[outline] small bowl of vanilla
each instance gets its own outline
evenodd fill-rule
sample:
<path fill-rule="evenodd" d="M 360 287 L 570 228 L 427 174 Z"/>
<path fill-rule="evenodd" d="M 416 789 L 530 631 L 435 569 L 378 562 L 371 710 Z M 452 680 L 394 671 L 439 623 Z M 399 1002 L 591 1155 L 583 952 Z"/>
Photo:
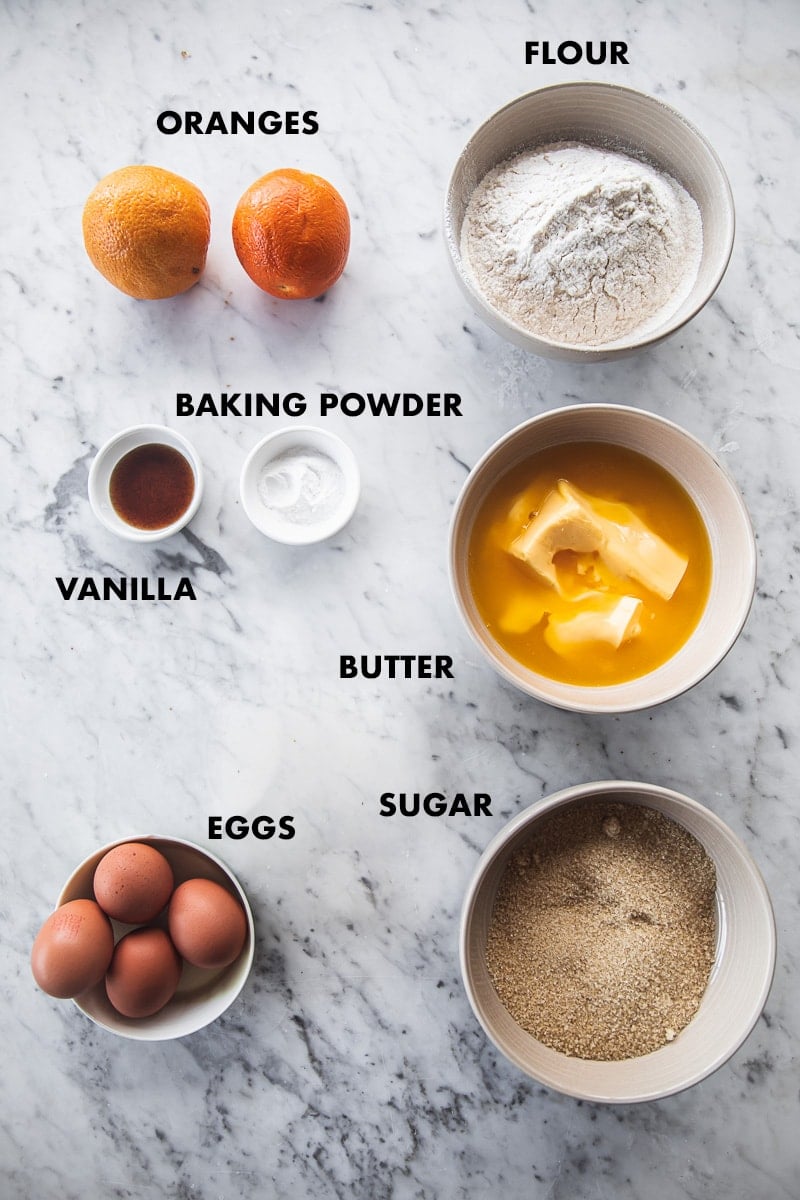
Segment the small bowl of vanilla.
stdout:
<path fill-rule="evenodd" d="M 520 96 L 490 117 L 471 137 L 452 173 L 445 204 L 445 238 L 458 283 L 476 312 L 501 336 L 539 355 L 574 361 L 598 361 L 619 357 L 658 343 L 690 321 L 710 299 L 722 279 L 732 252 L 735 221 L 731 189 L 724 170 L 711 145 L 680 113 L 658 99 L 619 85 L 585 82 L 554 85 Z"/>

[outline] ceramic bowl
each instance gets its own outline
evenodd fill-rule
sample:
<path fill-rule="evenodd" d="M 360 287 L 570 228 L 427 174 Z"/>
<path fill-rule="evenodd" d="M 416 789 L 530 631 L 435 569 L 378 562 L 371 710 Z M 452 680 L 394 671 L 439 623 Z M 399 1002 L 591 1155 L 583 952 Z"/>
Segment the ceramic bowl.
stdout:
<path fill-rule="evenodd" d="M 189 441 L 180 434 L 164 426 L 144 424 L 125 429 L 106 442 L 97 453 L 90 470 L 88 484 L 89 501 L 95 515 L 107 529 L 121 538 L 140 543 L 158 542 L 174 535 L 189 523 L 199 508 L 203 490 L 203 471 L 200 459 Z M 194 492 L 189 506 L 177 520 L 159 529 L 139 529 L 129 524 L 120 517 L 111 503 L 109 487 L 112 472 L 122 457 L 138 447 L 152 444 L 169 446 L 182 454 L 190 464 L 194 477 Z"/>
<path fill-rule="evenodd" d="M 755 539 L 745 504 L 733 480 L 707 449 L 690 433 L 662 417 L 637 409 L 591 404 L 561 408 L 539 415 L 510 431 L 490 448 L 471 471 L 456 502 L 450 529 L 449 562 L 451 585 L 458 610 L 477 645 L 498 673 L 528 694 L 557 707 L 580 712 L 615 713 L 643 709 L 674 698 L 700 681 L 719 663 L 737 639 L 751 607 L 756 577 Z M 480 615 L 470 590 L 468 564 L 469 541 L 474 521 L 486 497 L 499 478 L 532 454 L 558 444 L 596 441 L 627 447 L 656 462 L 679 482 L 698 508 L 710 540 L 712 567 L 710 594 L 698 625 L 679 651 L 659 668 L 631 681 L 607 686 L 579 686 L 552 680 L 519 663 L 494 639 Z"/>
<path fill-rule="evenodd" d="M 355 455 L 342 439 L 330 431 L 310 426 L 290 426 L 267 435 L 252 449 L 243 466 L 240 481 L 240 493 L 243 507 L 249 519 L 260 532 L 275 541 L 291 545 L 307 545 L 324 540 L 338 533 L 352 517 L 358 502 L 360 491 L 360 473 Z M 300 522 L 292 521 L 278 509 L 266 506 L 259 490 L 260 476 L 269 463 L 285 454 L 302 450 L 308 450 L 326 455 L 336 463 L 344 477 L 343 493 L 335 509 L 316 519 Z"/>
<path fill-rule="evenodd" d="M 776 950 L 775 922 L 769 896 L 758 869 L 744 845 L 717 816 L 693 799 L 664 788 L 636 782 L 603 781 L 568 788 L 533 804 L 506 825 L 489 845 L 479 861 L 467 891 L 461 916 L 460 951 L 463 981 L 472 1009 L 490 1040 L 519 1070 L 548 1087 L 587 1101 L 617 1103 L 651 1101 L 676 1093 L 702 1080 L 726 1062 L 751 1032 L 766 1002 L 773 976 Z M 545 1045 L 517 1025 L 497 996 L 486 966 L 487 937 L 499 883 L 509 858 L 525 842 L 542 816 L 575 802 L 613 801 L 653 807 L 686 828 L 703 846 L 715 865 L 717 878 L 717 949 L 710 979 L 697 1013 L 675 1040 L 644 1056 L 615 1062 L 592 1061 L 568 1056 Z"/>
<path fill-rule="evenodd" d="M 102 981 L 75 999 L 76 1006 L 96 1024 L 113 1033 L 133 1040 L 158 1041 L 183 1037 L 204 1028 L 226 1011 L 244 987 L 253 962 L 255 938 L 252 912 L 245 893 L 235 876 L 220 859 L 193 843 L 180 839 L 150 835 L 134 835 L 113 842 L 97 850 L 80 864 L 70 877 L 57 900 L 56 908 L 70 900 L 94 898 L 92 883 L 96 867 L 107 852 L 116 846 L 130 842 L 141 842 L 151 845 L 165 856 L 172 868 L 176 887 L 187 879 L 201 877 L 217 882 L 237 898 L 243 906 L 247 921 L 247 937 L 238 958 L 230 965 L 219 970 L 204 970 L 185 963 L 177 992 L 165 1007 L 151 1017 L 136 1019 L 123 1017 L 110 1004 Z M 133 927 L 112 920 L 116 941 Z M 161 917 L 155 924 L 163 924 Z"/>
<path fill-rule="evenodd" d="M 473 308 L 494 331 L 523 348 L 540 355 L 574 361 L 597 361 L 620 357 L 664 340 L 696 315 L 714 293 L 724 274 L 732 251 L 735 221 L 731 187 L 718 157 L 706 140 L 680 113 L 658 99 L 631 89 L 607 83 L 578 82 L 555 85 L 522 95 L 496 112 L 474 133 L 456 163 L 446 195 L 445 214 L 446 243 L 457 280 Z M 575 347 L 537 336 L 505 316 L 486 300 L 462 259 L 460 240 L 465 211 L 473 190 L 491 169 L 520 151 L 559 141 L 578 141 L 638 157 L 678 181 L 699 205 L 703 229 L 703 245 L 699 273 L 688 296 L 661 327 L 607 347 Z"/>

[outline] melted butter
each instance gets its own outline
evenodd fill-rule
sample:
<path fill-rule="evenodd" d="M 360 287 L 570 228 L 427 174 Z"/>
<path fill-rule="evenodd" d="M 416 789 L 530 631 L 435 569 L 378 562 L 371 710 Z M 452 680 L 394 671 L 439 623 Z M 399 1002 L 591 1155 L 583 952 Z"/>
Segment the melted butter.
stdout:
<path fill-rule="evenodd" d="M 476 518 L 470 542 L 470 580 L 476 604 L 493 636 L 517 660 L 549 677 L 577 684 L 613 684 L 645 674 L 671 657 L 686 640 L 700 619 L 710 588 L 711 556 L 707 534 L 695 505 L 673 477 L 647 459 L 631 451 L 599 442 L 553 448 L 517 466 L 496 485 Z"/>

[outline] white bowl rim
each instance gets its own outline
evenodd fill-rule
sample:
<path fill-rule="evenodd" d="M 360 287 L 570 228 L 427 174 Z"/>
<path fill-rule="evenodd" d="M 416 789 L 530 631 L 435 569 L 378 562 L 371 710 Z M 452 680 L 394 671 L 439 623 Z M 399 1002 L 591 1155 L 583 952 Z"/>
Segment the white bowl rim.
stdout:
<path fill-rule="evenodd" d="M 487 845 L 474 868 L 462 903 L 459 926 L 459 962 L 463 986 L 474 1015 L 487 1037 L 503 1057 L 530 1078 L 551 1089 L 584 1101 L 615 1104 L 644 1103 L 666 1098 L 694 1086 L 721 1068 L 746 1041 L 762 1013 L 773 983 L 777 957 L 777 929 L 772 901 L 761 872 L 746 845 L 720 817 L 700 802 L 675 790 L 647 782 L 630 780 L 600 780 L 570 786 L 545 796 L 520 812 L 502 827 Z M 664 799 L 700 815 L 707 824 L 722 832 L 747 867 L 762 904 L 763 932 L 766 939 L 768 965 L 749 1020 L 742 1026 L 728 1047 L 702 1067 L 688 1074 L 685 1081 L 667 1090 L 624 1097 L 588 1093 L 575 1088 L 561 1087 L 532 1074 L 523 1064 L 508 1054 L 484 1019 L 471 984 L 467 960 L 469 952 L 469 927 L 475 899 L 486 872 L 499 852 L 523 826 L 534 824 L 545 813 L 577 801 L 612 795 L 624 796 L 637 793 L 634 803 L 646 804 L 641 795 Z"/>
<path fill-rule="evenodd" d="M 166 834 L 154 833 L 139 833 L 116 839 L 87 855 L 74 869 L 59 893 L 54 912 L 66 902 L 71 880 L 77 875 L 88 868 L 90 864 L 116 847 L 130 843 L 170 843 L 187 849 L 212 862 L 230 882 L 243 905 L 247 923 L 247 948 L 238 985 L 226 998 L 225 1004 L 212 1016 L 198 1024 L 180 1033 L 171 1033 L 150 1028 L 146 1025 L 147 1018 L 127 1026 L 112 1027 L 81 1004 L 80 997 L 73 997 L 73 1003 L 80 1012 L 96 1025 L 107 1032 L 130 1040 L 150 1042 L 178 1040 L 198 1032 L 214 1022 L 231 1006 L 244 989 L 252 969 L 255 953 L 255 925 L 252 911 L 247 895 L 237 877 L 225 862 L 205 847 L 186 839 Z"/>
<path fill-rule="evenodd" d="M 458 281 L 467 291 L 476 306 L 486 314 L 490 314 L 495 324 L 504 328 L 517 345 L 529 341 L 557 354 L 568 352 L 585 361 L 599 360 L 608 356 L 633 353 L 659 343 L 682 328 L 697 315 L 717 290 L 727 270 L 732 255 L 736 229 L 735 206 L 730 180 L 719 156 L 709 141 L 691 121 L 669 103 L 651 94 L 629 86 L 606 81 L 570 80 L 529 90 L 511 99 L 487 117 L 473 132 L 457 158 L 450 175 L 444 201 L 444 231 L 449 260 Z M 560 342 L 541 334 L 535 334 L 490 304 L 463 266 L 460 245 L 450 218 L 450 208 L 456 174 L 472 143 L 502 114 L 535 96 L 579 88 L 624 94 L 650 103 L 678 121 L 696 138 L 708 154 L 718 173 L 724 210 L 725 241 L 714 271 L 699 301 L 677 321 L 671 318 L 661 326 L 637 339 L 623 339 L 618 342 L 587 346 L 578 343 Z M 646 151 L 639 151 L 643 158 L 650 161 Z"/>
<path fill-rule="evenodd" d="M 631 406 L 602 403 L 588 403 L 563 406 L 537 414 L 509 430 L 489 446 L 470 470 L 456 499 L 451 516 L 448 537 L 448 572 L 452 597 L 470 637 L 498 673 L 516 688 L 538 700 L 566 711 L 607 715 L 646 710 L 685 694 L 709 675 L 724 659 L 736 643 L 752 608 L 757 574 L 757 550 L 753 524 L 736 481 L 727 469 L 698 437 L 675 422 L 659 414 Z M 592 687 L 592 698 L 598 702 L 589 705 L 580 698 L 587 690 L 581 685 L 559 684 L 564 693 L 558 700 L 545 693 L 546 688 L 537 684 L 539 679 L 548 687 L 554 681 L 526 667 L 527 682 L 523 681 L 498 658 L 488 653 L 466 616 L 456 583 L 456 567 L 454 551 L 454 533 L 469 482 L 490 458 L 506 444 L 527 429 L 552 419 L 585 412 L 594 413 L 631 413 L 637 418 L 644 418 L 689 440 L 719 469 L 729 485 L 743 528 L 748 532 L 748 548 L 746 600 L 713 661 L 696 668 L 678 690 L 666 687 L 645 702 L 620 703 L 613 698 L 632 682 Z M 620 444 L 609 439 L 608 444 Z"/>
<path fill-rule="evenodd" d="M 88 495 L 92 511 L 104 527 L 117 536 L 126 540 L 139 543 L 152 543 L 165 540 L 182 530 L 195 516 L 200 506 L 204 485 L 204 475 L 201 460 L 193 445 L 183 434 L 164 425 L 145 423 L 125 427 L 107 440 L 98 450 L 91 465 L 88 478 Z M 181 449 L 193 472 L 195 484 L 192 500 L 182 515 L 168 526 L 152 530 L 145 530 L 129 525 L 120 518 L 118 523 L 110 521 L 99 503 L 97 477 L 106 459 L 114 453 L 116 447 L 126 439 L 139 436 L 145 439 L 138 444 L 162 444 Z"/>
<path fill-rule="evenodd" d="M 352 518 L 360 498 L 360 470 L 355 453 L 346 441 L 332 430 L 319 426 L 301 424 L 284 426 L 265 435 L 252 448 L 244 461 L 240 475 L 240 499 L 246 515 L 256 529 L 271 540 L 287 545 L 299 546 L 316 544 L 334 536 L 342 530 Z M 279 446 L 281 442 L 300 442 L 309 435 L 322 442 L 327 442 L 336 449 L 338 463 L 345 475 L 345 497 L 336 514 L 324 522 L 303 526 L 274 525 L 265 517 L 266 511 L 255 510 L 248 501 L 247 486 L 265 449 L 271 446 Z M 274 454 L 264 459 L 264 463 L 281 454 L 277 448 Z"/>

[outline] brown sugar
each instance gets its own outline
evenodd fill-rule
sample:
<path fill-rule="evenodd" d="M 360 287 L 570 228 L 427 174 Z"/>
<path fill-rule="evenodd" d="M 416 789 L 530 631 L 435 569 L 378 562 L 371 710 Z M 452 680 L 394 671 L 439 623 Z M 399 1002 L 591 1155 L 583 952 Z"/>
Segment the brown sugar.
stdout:
<path fill-rule="evenodd" d="M 570 1056 L 605 1061 L 632 1058 L 654 1051 L 677 1036 L 697 1011 L 713 965 L 716 941 L 716 869 L 703 847 L 687 830 L 655 809 L 620 802 L 590 801 L 558 809 L 536 824 L 534 835 L 510 858 L 499 885 L 487 941 L 487 966 L 498 996 L 516 1022 L 543 1043 Z"/>

